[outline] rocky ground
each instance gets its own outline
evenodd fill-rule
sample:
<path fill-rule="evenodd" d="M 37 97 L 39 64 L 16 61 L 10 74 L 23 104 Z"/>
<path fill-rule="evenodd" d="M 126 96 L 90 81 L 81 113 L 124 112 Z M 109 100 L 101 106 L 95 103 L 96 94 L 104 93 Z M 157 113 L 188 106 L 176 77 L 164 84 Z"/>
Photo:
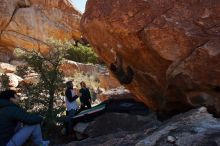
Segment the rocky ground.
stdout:
<path fill-rule="evenodd" d="M 97 118 L 92 122 L 90 124 L 84 132 L 88 135 L 88 138 L 81 141 L 74 141 L 68 144 L 62 145 L 63 146 L 128 146 L 188 146 L 220 146 L 220 119 L 215 118 L 210 114 L 207 111 L 205 107 L 201 107 L 173 117 L 167 121 L 161 122 L 157 120 L 155 114 L 150 112 L 146 115 L 138 115 L 123 113 L 106 113 L 102 115 Z"/>

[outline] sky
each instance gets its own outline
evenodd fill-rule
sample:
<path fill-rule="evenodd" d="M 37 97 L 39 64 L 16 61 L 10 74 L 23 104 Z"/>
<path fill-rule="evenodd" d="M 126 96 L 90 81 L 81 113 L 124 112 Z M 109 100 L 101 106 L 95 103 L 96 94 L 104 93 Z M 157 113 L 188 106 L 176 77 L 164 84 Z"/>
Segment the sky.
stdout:
<path fill-rule="evenodd" d="M 83 14 L 85 10 L 86 1 L 88 0 L 71 0 L 76 8 L 82 12 Z"/>

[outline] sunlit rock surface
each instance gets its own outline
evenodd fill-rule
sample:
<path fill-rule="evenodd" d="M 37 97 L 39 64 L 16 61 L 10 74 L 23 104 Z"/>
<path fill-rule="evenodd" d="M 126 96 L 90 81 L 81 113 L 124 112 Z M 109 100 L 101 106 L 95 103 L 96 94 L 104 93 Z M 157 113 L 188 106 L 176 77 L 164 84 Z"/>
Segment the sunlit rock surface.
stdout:
<path fill-rule="evenodd" d="M 6 63 L 0 62 L 0 71 L 3 73 L 14 73 L 16 70 L 16 66 Z"/>
<path fill-rule="evenodd" d="M 103 102 L 103 101 L 112 100 L 112 99 L 115 100 L 132 99 L 136 99 L 136 97 L 131 93 L 130 92 L 130 91 L 126 89 L 122 86 L 117 86 L 119 87 L 108 90 L 104 91 L 97 95 L 98 99 Z"/>
<path fill-rule="evenodd" d="M 82 33 L 109 67 L 117 78 L 123 84 L 148 106 L 162 115 L 172 115 L 179 112 L 185 111 L 191 108 L 203 105 L 207 106 L 209 110 L 220 116 L 220 26 L 220 0 L 201 1 L 197 0 L 183 0 L 179 1 L 171 0 L 111 0 L 88 0 L 85 13 L 82 18 L 81 23 Z"/>
<path fill-rule="evenodd" d="M 45 52 L 49 51 L 46 43 L 49 38 L 64 40 L 79 40 L 81 36 L 79 25 L 81 17 L 81 13 L 76 10 L 68 0 L 1 0 L 0 3 L 0 54 L 0 60 L 5 62 L 9 61 L 13 57 L 12 53 L 15 47 L 23 48 L 27 50 L 40 50 L 41 52 Z M 2 56 L 6 55 L 2 59 L 1 55 Z"/>
<path fill-rule="evenodd" d="M 99 84 L 99 87 L 106 89 L 110 89 L 119 87 L 120 85 L 120 84 L 113 76 L 109 74 L 109 70 L 104 66 L 98 65 L 88 64 L 76 62 L 75 61 L 65 60 L 63 64 L 62 64 L 60 68 L 63 72 L 66 77 L 71 76 L 69 77 L 76 75 L 77 73 L 86 74 L 87 74 L 94 78 L 95 81 L 96 79 Z"/>

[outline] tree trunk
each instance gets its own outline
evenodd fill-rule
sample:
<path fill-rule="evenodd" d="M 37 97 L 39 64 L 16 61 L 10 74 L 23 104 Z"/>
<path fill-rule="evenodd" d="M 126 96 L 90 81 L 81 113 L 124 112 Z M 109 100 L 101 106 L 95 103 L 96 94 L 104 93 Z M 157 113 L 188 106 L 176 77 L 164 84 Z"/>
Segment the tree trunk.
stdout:
<path fill-rule="evenodd" d="M 48 120 L 51 121 L 53 120 L 53 107 L 54 95 L 54 91 L 52 90 L 53 91 L 49 91 L 49 96 L 50 94 L 49 99 L 49 103 L 48 107 L 47 116 Z"/>

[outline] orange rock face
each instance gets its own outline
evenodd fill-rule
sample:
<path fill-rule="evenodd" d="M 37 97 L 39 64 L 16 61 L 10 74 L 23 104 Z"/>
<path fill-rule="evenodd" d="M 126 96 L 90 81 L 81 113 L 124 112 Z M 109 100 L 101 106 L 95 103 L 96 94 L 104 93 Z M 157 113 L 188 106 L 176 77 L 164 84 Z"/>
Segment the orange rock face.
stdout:
<path fill-rule="evenodd" d="M 63 72 L 65 76 L 72 76 L 77 73 L 82 72 L 92 74 L 94 72 L 98 72 L 98 67 L 94 65 L 90 64 L 86 64 L 73 61 L 67 60 L 65 60 L 63 64 L 62 64 L 60 68 Z"/>
<path fill-rule="evenodd" d="M 80 39 L 81 35 L 79 29 L 79 25 L 81 17 L 81 14 L 77 11 L 75 9 L 68 0 L 1 0 L 0 3 L 0 48 L 3 47 L 0 51 L 0 55 L 5 54 L 5 50 L 9 50 L 8 53 L 13 52 L 13 48 L 17 47 L 24 48 L 28 50 L 36 49 L 37 50 L 39 49 L 43 52 L 47 52 L 48 48 L 46 43 L 49 38 L 64 40 L 76 40 Z M 3 59 L 7 61 L 7 58 Z"/>
<path fill-rule="evenodd" d="M 214 0 L 205 1 L 195 0 L 179 0 L 181 1 L 170 0 L 88 0 L 85 13 L 82 18 L 81 23 L 82 33 L 93 46 L 112 71 L 112 72 L 119 80 L 124 85 L 152 109 L 156 111 L 171 114 L 187 110 L 194 106 L 206 105 L 208 109 L 220 115 L 220 44 L 220 0 Z"/>
<path fill-rule="evenodd" d="M 119 87 L 120 86 L 121 86 L 118 81 L 118 80 L 113 77 L 113 76 L 109 74 L 108 69 L 104 67 L 101 67 L 101 68 L 96 65 L 80 63 L 74 61 L 66 60 L 61 66 L 60 68 L 63 72 L 65 76 L 70 77 L 75 75 L 73 74 L 80 73 L 85 73 L 96 76 L 99 81 L 99 84 L 101 88 L 105 88 L 106 90 Z"/>

